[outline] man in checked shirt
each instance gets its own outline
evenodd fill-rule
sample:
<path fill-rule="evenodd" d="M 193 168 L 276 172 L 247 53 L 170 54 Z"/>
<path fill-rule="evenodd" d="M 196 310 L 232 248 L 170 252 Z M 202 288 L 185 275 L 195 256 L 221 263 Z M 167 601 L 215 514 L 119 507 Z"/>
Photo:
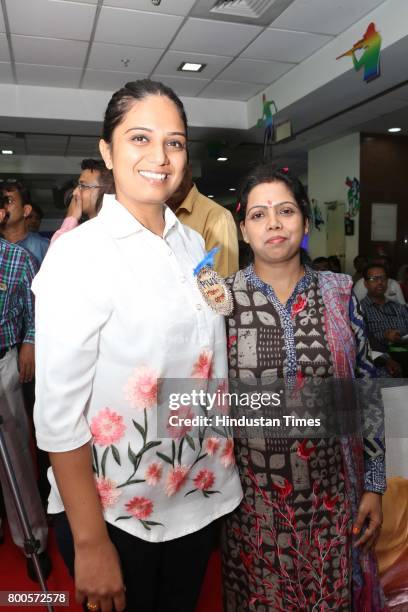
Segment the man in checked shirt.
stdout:
<path fill-rule="evenodd" d="M 34 297 L 30 289 L 32 280 L 37 270 L 37 263 L 24 248 L 9 242 L 0 237 L 0 414 L 3 420 L 2 429 L 15 474 L 34 536 L 40 543 L 39 552 L 40 561 L 45 578 L 51 572 L 51 563 L 46 551 L 48 527 L 36 482 L 30 450 L 30 434 L 21 387 L 21 383 L 32 379 L 34 374 Z M 24 551 L 24 538 L 1 460 L 0 461 L 0 481 L 9 525 L 14 543 Z M 6 216 L 5 198 L 0 195 L 0 225 Z M 30 578 L 37 580 L 31 558 L 27 558 L 27 571 Z M 16 347 L 21 344 L 19 355 Z"/>
<path fill-rule="evenodd" d="M 367 290 L 367 296 L 360 302 L 366 324 L 369 340 L 372 350 L 381 353 L 381 358 L 375 359 L 375 365 L 384 366 L 391 376 L 408 376 L 407 342 L 408 330 L 408 307 L 386 298 L 386 294 L 388 278 L 387 271 L 384 265 L 379 262 L 374 262 L 365 267 L 363 271 L 364 284 Z M 401 367 L 397 367 L 396 360 Z"/>

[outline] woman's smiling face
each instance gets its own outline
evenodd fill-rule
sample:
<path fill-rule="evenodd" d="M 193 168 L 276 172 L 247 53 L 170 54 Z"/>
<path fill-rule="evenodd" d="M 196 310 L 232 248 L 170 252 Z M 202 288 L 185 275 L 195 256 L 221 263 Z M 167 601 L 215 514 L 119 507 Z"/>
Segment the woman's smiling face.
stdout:
<path fill-rule="evenodd" d="M 187 142 L 184 124 L 176 105 L 168 97 L 161 95 L 149 95 L 141 100 L 131 103 L 122 121 L 114 130 L 111 145 L 101 140 L 100 147 L 102 155 L 108 168 L 112 168 L 115 180 L 117 200 L 124 204 L 160 204 L 165 202 L 178 187 L 183 177 L 187 161 Z"/>
<path fill-rule="evenodd" d="M 308 229 L 308 222 L 304 220 L 302 213 L 292 193 L 285 183 L 281 181 L 257 184 L 249 193 L 247 203 L 245 220 L 241 224 L 241 228 L 245 241 L 249 243 L 256 257 L 267 263 L 281 263 L 289 260 L 299 253 L 302 240 Z"/>

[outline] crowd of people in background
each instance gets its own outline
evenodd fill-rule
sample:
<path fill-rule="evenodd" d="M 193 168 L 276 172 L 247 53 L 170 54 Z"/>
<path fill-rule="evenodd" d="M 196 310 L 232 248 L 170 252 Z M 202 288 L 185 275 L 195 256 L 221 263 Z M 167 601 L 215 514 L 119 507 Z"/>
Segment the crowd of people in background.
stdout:
<path fill-rule="evenodd" d="M 227 324 L 230 376 L 235 377 L 237 359 L 235 344 L 239 333 L 252 333 L 248 326 L 250 321 L 259 338 L 265 333 L 275 351 L 266 367 L 263 361 L 265 353 L 270 354 L 270 349 L 260 344 L 239 355 L 242 366 L 255 377 L 263 377 L 263 369 L 274 369 L 285 376 L 297 378 L 300 374 L 351 378 L 355 373 L 341 368 L 348 348 L 354 355 L 353 367 L 365 372 L 377 369 L 377 374 L 395 377 L 408 377 L 408 310 L 406 304 L 408 296 L 408 265 L 401 266 L 397 280 L 390 277 L 391 263 L 389 257 L 370 257 L 360 254 L 354 259 L 355 274 L 352 279 L 343 275 L 339 256 L 318 257 L 311 261 L 300 246 L 305 234 L 309 231 L 309 206 L 306 194 L 298 181 L 285 171 L 263 166 L 247 177 L 242 190 L 241 207 L 236 221 L 228 210 L 202 195 L 193 181 L 192 172 L 185 155 L 187 127 L 181 102 L 165 87 L 135 86 L 122 91 L 121 105 L 113 98 L 110 104 L 119 106 L 116 110 L 119 117 L 109 123 L 109 108 L 105 120 L 105 130 L 101 148 L 103 160 L 89 159 L 83 160 L 76 187 L 71 191 L 65 219 L 50 240 L 41 235 L 42 209 L 31 203 L 29 192 L 20 181 L 5 180 L 0 186 L 0 355 L 1 391 L 10 409 L 4 424 L 7 441 L 17 476 L 25 484 L 21 487 L 24 502 L 28 509 L 34 534 L 40 543 L 40 560 L 45 577 L 51 572 L 51 562 L 46 550 L 48 525 L 45 507 L 49 491 L 46 473 L 49 464 L 46 453 L 38 450 L 39 479 L 37 483 L 30 450 L 31 440 L 31 429 L 29 421 L 32 417 L 34 400 L 34 380 L 36 375 L 34 317 L 34 297 L 31 291 L 31 285 L 36 274 L 35 290 L 38 301 L 41 336 L 39 335 L 41 370 L 37 388 L 48 400 L 40 399 L 40 403 L 46 417 L 39 416 L 41 447 L 54 454 L 54 464 L 64 496 L 64 503 L 68 503 L 68 518 L 59 519 L 59 528 L 70 535 L 70 524 L 74 539 L 79 532 L 78 521 L 84 520 L 90 526 L 93 518 L 82 516 L 76 505 L 68 480 L 74 474 L 56 456 L 70 451 L 62 430 L 55 430 L 55 436 L 51 440 L 52 428 L 45 420 L 59 417 L 56 396 L 52 395 L 50 383 L 45 381 L 45 376 L 58 376 L 63 387 L 72 383 L 63 377 L 76 376 L 93 397 L 99 391 L 92 388 L 92 380 L 86 376 L 94 376 L 93 356 L 99 360 L 94 339 L 98 337 L 104 344 L 102 354 L 109 350 L 120 362 L 115 346 L 115 333 L 125 342 L 127 332 L 145 358 L 156 355 L 154 342 L 143 344 L 132 327 L 109 328 L 113 317 L 123 316 L 120 305 L 112 306 L 117 296 L 109 294 L 104 271 L 100 273 L 98 258 L 108 266 L 114 276 L 113 260 L 122 269 L 130 264 L 125 251 L 117 253 L 112 246 L 119 239 L 127 236 L 129 227 L 146 241 L 133 265 L 143 267 L 144 276 L 139 278 L 140 285 L 151 298 L 152 308 L 150 325 L 154 326 L 154 314 L 158 303 L 171 309 L 171 301 L 159 285 L 170 288 L 186 281 L 190 263 L 188 248 L 199 259 L 214 247 L 221 247 L 215 258 L 215 269 L 222 278 L 227 278 L 237 311 Z M 245 503 L 239 506 L 240 487 L 236 473 L 227 471 L 232 464 L 226 454 L 223 463 L 225 469 L 216 471 L 211 460 L 196 476 L 196 490 L 207 491 L 199 478 L 207 477 L 207 489 L 211 489 L 214 475 L 224 483 L 226 494 L 222 512 L 210 507 L 215 518 L 233 510 L 228 520 L 223 541 L 224 570 L 226 589 L 226 610 L 239 610 L 251 598 L 253 577 L 250 571 L 244 576 L 236 565 L 241 558 L 239 551 L 244 537 L 239 532 L 240 526 L 255 521 L 250 509 L 260 491 L 259 479 L 265 476 L 260 466 L 269 465 L 280 452 L 284 463 L 283 481 L 289 489 L 294 486 L 291 480 L 291 445 L 264 448 L 256 441 L 240 440 L 235 451 L 244 491 Z M 133 184 L 125 172 L 128 152 L 121 126 L 128 121 L 132 131 L 133 112 L 151 126 L 148 137 L 164 143 L 173 165 L 171 173 L 174 188 L 166 187 L 160 191 L 167 203 L 164 221 L 161 210 L 162 202 L 155 194 L 156 183 L 144 201 L 134 201 L 129 194 Z M 338 554 L 348 559 L 351 542 L 349 526 L 353 524 L 359 535 L 362 525 L 362 516 L 371 520 L 370 528 L 361 540 L 364 546 L 375 544 L 381 513 L 375 495 L 383 493 L 385 488 L 385 478 L 383 466 L 383 449 L 380 442 L 377 448 L 354 448 L 351 453 L 356 453 L 358 463 L 364 455 L 366 463 L 362 476 L 366 483 L 366 495 L 358 524 L 356 520 L 357 509 L 344 493 L 344 483 L 336 480 L 324 499 L 340 500 L 337 515 L 328 505 L 322 515 L 335 526 L 334 518 L 343 514 L 351 524 L 344 527 L 344 538 L 338 541 Z M 215 359 L 211 367 L 218 368 L 220 376 L 226 376 L 226 362 L 214 334 L 222 328 L 221 318 L 201 314 L 204 307 L 195 293 L 197 288 L 191 286 L 185 296 L 180 295 L 176 305 L 193 337 L 196 332 L 198 345 L 205 338 L 211 345 L 211 353 Z M 115 590 L 110 595 L 120 611 L 126 594 L 132 602 L 142 595 L 130 585 L 130 565 L 137 562 L 141 568 L 151 550 L 148 546 L 143 549 L 142 557 L 136 561 L 133 557 L 121 558 L 126 567 L 125 571 L 126 593 L 117 561 L 107 544 L 106 549 L 116 577 Z M 169 352 L 165 366 L 175 377 L 174 360 L 177 356 L 182 373 L 188 377 L 188 369 L 194 362 L 194 351 L 182 360 L 182 352 L 188 350 L 183 339 L 178 348 L 171 344 L 170 337 L 177 327 L 177 314 L 174 310 L 175 319 L 168 329 L 159 326 L 155 336 Z M 140 520 L 131 535 L 153 539 L 150 532 L 162 523 L 147 521 L 153 506 L 148 506 L 148 488 L 145 484 L 144 496 L 128 498 L 129 513 Z M 187 540 L 185 551 L 191 551 L 197 544 L 203 552 L 205 559 L 210 555 L 214 531 L 204 531 L 209 542 L 203 543 L 201 529 L 207 529 L 206 512 L 199 501 L 195 509 L 196 517 L 188 534 L 194 536 L 195 540 Z M 24 543 L 4 473 L 0 464 L 0 477 L 4 503 L 0 504 L 1 516 L 7 515 L 14 543 L 23 550 Z M 350 591 L 346 571 L 339 577 L 335 564 L 330 561 L 325 580 L 337 581 L 342 595 L 337 609 L 348 609 L 355 596 Z M 166 494 L 157 498 L 157 508 L 163 510 L 160 521 L 172 505 L 167 501 L 183 482 L 182 466 L 175 467 L 173 455 L 173 481 L 168 480 Z M 304 348 L 302 365 L 297 362 L 297 336 L 310 334 L 313 338 L 320 337 L 319 352 L 322 363 L 313 361 L 315 354 L 312 346 Z M 85 560 L 78 572 L 85 577 L 81 587 L 83 596 L 90 605 L 100 605 L 100 594 L 92 591 L 87 581 L 92 573 L 86 566 L 86 556 L 80 551 L 79 556 Z M 77 424 L 69 422 L 67 426 L 72 427 L 79 445 L 89 441 L 89 430 L 83 413 L 77 410 Z M 61 328 L 65 320 L 71 320 L 75 313 L 80 321 L 74 335 L 83 351 L 79 354 Z M 324 330 L 325 316 L 338 316 L 338 311 L 346 322 L 342 336 L 333 328 L 330 333 Z M 271 258 L 266 237 L 274 233 L 275 246 L 282 243 L 289 252 L 281 261 Z M 105 541 L 110 537 L 118 547 L 122 546 L 124 523 L 129 527 L 130 522 L 122 521 L 118 530 L 109 529 L 108 537 L 101 526 L 99 531 Z M 107 509 L 117 493 L 110 491 L 112 497 L 107 501 L 106 487 L 111 487 L 104 473 L 98 473 L 99 493 Z M 328 459 L 330 453 L 340 466 L 342 461 L 339 443 L 333 439 L 324 449 Z M 204 567 L 198 567 L 191 583 L 190 601 L 196 600 Z M 141 299 L 135 286 L 132 294 L 123 284 L 123 301 L 129 300 L 136 312 Z M 100 406 L 95 404 L 91 411 L 91 430 L 97 438 L 97 421 L 110 415 L 98 413 Z M 176 514 L 168 526 L 169 538 L 181 536 L 184 532 L 177 524 Z M 144 478 L 159 481 L 164 466 L 152 460 L 151 475 Z M 151 248 L 151 263 L 157 276 L 151 280 L 147 262 L 143 260 L 143 249 Z M 315 316 L 316 308 L 303 305 L 303 319 L 293 322 L 300 311 L 300 304 L 308 300 L 320 305 L 319 316 Z M 58 342 L 65 343 L 72 367 L 72 371 L 65 368 Z M 151 144 L 147 145 L 147 132 L 142 132 L 137 146 L 151 146 L 150 157 L 160 156 Z M 152 173 L 150 158 L 139 162 L 141 174 Z M 148 424 L 148 420 L 136 426 L 146 445 Z M 247 458 L 254 450 L 260 464 L 249 470 Z M 95 509 L 97 501 L 89 492 L 89 483 L 84 480 L 83 491 Z M 86 470 L 90 466 L 92 458 L 90 454 L 77 460 Z M 27 573 L 33 580 L 37 580 L 31 559 L 27 558 Z M 347 293 L 347 306 L 337 301 L 337 290 Z M 371 593 L 374 609 L 381 610 L 379 595 Z M 163 126 L 171 128 L 172 140 L 164 142 Z M 216 455 L 220 442 L 213 441 L 207 456 Z M 284 571 L 273 574 L 277 585 L 287 578 Z M 71 290 L 73 295 L 82 294 L 73 307 L 67 301 Z M 310 505 L 302 509 L 304 516 L 314 517 L 314 508 Z M 262 583 L 258 595 L 266 599 L 269 587 Z M 201 367 L 210 354 L 203 351 L 199 357 L 201 361 L 197 368 Z M 76 388 L 75 392 L 87 404 L 89 396 L 83 396 L 83 389 Z M 54 501 L 57 515 L 62 511 L 61 500 L 57 503 L 54 490 Z M 259 561 L 263 573 L 268 566 L 267 556 Z M 112 456 L 118 475 L 120 462 L 112 449 Z M 209 491 L 207 497 L 215 501 L 220 491 Z M 271 312 L 267 321 L 263 306 L 270 303 Z M 109 254 L 102 248 L 104 231 L 108 237 L 106 243 Z M 312 595 L 305 585 L 302 594 L 305 600 Z M 66 553 L 67 563 L 73 573 L 73 559 Z M 299 451 L 306 455 L 312 453 L 312 445 Z M 188 305 L 187 294 L 195 297 L 196 303 Z M 81 361 L 88 367 L 87 372 L 77 369 Z M 154 364 L 156 369 L 163 359 L 157 354 Z M 149 558 L 147 565 L 162 563 L 157 559 Z M 86 277 L 87 271 L 97 275 L 89 279 L 89 288 Z M 73 232 L 72 238 L 60 240 L 61 236 Z M 140 320 L 151 315 L 147 311 L 140 313 Z M 55 345 L 48 336 L 49 332 L 55 334 Z M 173 265 L 171 256 L 175 254 L 179 263 Z M 281 541 L 284 537 L 284 530 L 275 537 Z M 276 601 L 281 605 L 285 598 L 279 596 Z M 74 254 L 76 237 L 79 251 Z M 219 367 L 215 356 L 220 350 Z M 243 234 L 238 242 L 238 227 Z M 201 316 L 198 328 L 194 319 Z M 112 394 L 112 402 L 121 403 Z M 357 356 L 351 346 L 358 346 Z M 131 368 L 132 364 L 129 356 L 127 367 Z M 2 539 L 1 522 L 0 517 L 0 544 Z M 128 454 L 135 466 L 138 462 Z M 155 242 L 158 236 L 167 239 Z M 61 402 L 61 411 L 68 407 Z M 67 256 L 72 248 L 72 260 Z M 50 330 L 45 330 L 45 318 Z M 74 405 L 77 396 L 72 392 Z M 54 406 L 46 405 L 55 399 Z M 281 501 L 283 493 L 277 489 Z M 141 180 L 141 191 L 146 188 Z M 103 376 L 98 384 L 103 387 Z M 174 593 L 169 583 L 168 592 Z M 165 164 L 159 160 L 156 167 Z M 196 231 L 185 230 L 184 225 Z M 100 371 L 96 369 L 96 376 L 101 376 Z M 116 415 L 122 424 L 122 416 Z M 175 580 L 174 573 L 168 574 Z M 82 254 L 83 271 L 80 260 Z M 170 572 L 170 562 L 166 571 Z M 47 292 L 50 297 L 47 305 Z M 163 178 L 163 185 L 168 185 Z"/>

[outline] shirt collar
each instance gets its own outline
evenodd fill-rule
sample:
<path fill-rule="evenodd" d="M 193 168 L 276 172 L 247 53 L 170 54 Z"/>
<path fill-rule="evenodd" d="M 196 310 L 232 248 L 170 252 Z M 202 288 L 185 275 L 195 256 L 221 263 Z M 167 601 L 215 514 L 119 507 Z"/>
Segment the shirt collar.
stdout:
<path fill-rule="evenodd" d="M 115 195 L 111 194 L 105 194 L 104 197 L 102 207 L 97 217 L 108 231 L 114 238 L 124 238 L 144 231 L 148 231 L 121 203 L 117 201 Z M 164 238 L 175 226 L 185 237 L 184 229 L 174 213 L 166 206 L 164 215 L 165 225 L 163 236 Z"/>
<path fill-rule="evenodd" d="M 193 207 L 198 195 L 198 190 L 194 183 L 193 185 L 184 201 L 181 203 L 177 209 L 177 213 L 178 212 L 182 210 L 192 213 Z"/>

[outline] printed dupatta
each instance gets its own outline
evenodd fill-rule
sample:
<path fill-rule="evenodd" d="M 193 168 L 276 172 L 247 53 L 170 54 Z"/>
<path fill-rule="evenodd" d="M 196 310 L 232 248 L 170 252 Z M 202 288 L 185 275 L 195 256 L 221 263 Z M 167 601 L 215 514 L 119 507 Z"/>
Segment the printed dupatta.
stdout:
<path fill-rule="evenodd" d="M 356 350 L 355 339 L 350 326 L 349 307 L 352 285 L 352 279 L 348 275 L 325 272 L 318 274 L 318 281 L 327 315 L 325 319 L 325 328 L 328 342 L 332 357 L 335 378 L 355 378 Z M 363 555 L 359 549 L 352 548 L 352 592 L 353 608 L 362 612 L 381 612 L 387 609 L 384 603 L 384 596 L 379 581 L 377 563 L 373 551 Z M 364 450 L 362 438 L 355 437 L 351 438 L 341 437 L 341 441 L 346 486 L 349 492 L 352 511 L 353 521 L 356 520 L 359 505 L 364 489 Z"/>

